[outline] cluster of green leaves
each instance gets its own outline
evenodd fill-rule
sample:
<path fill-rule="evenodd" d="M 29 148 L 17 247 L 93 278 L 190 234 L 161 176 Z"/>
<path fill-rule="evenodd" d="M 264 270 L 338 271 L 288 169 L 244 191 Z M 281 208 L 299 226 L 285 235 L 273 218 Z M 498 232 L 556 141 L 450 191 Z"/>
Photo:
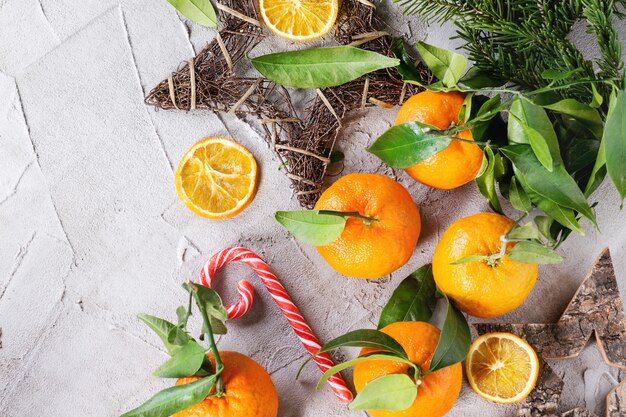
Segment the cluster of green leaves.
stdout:
<path fill-rule="evenodd" d="M 579 70 L 565 73 L 555 70 L 545 71 L 541 76 L 549 82 L 545 87 L 528 92 L 502 87 L 503 79 L 493 80 L 480 71 L 469 69 L 467 61 L 458 54 L 419 42 L 417 46 L 424 62 L 440 81 L 422 87 L 435 91 L 460 91 L 468 94 L 459 119 L 446 130 L 416 122 L 410 122 L 391 127 L 367 149 L 393 168 L 403 169 L 421 162 L 445 148 L 461 130 L 470 129 L 477 144 L 484 149 L 485 155 L 483 166 L 476 180 L 479 190 L 488 200 L 493 210 L 502 213 L 500 196 L 508 200 L 515 209 L 528 214 L 534 207 L 542 211 L 541 230 L 549 230 L 547 239 L 551 247 L 556 247 L 573 231 L 583 235 L 584 231 L 579 221 L 582 216 L 596 225 L 595 215 L 587 199 L 600 184 L 608 172 L 622 198 L 626 197 L 626 96 L 623 90 L 615 90 L 610 99 L 608 115 L 605 120 L 599 108 L 603 99 L 598 93 L 588 105 L 572 98 L 561 98 L 556 92 L 581 81 L 569 79 Z M 406 82 L 422 85 L 411 73 L 412 63 L 407 59 L 403 44 L 396 43 L 394 51 L 402 61 L 400 72 Z M 491 97 L 477 94 L 481 92 L 499 93 Z M 500 94 L 506 94 L 511 97 L 502 102 Z M 505 113 L 509 117 L 506 125 L 502 117 Z M 587 80 L 588 85 L 598 84 L 595 80 Z"/>
<path fill-rule="evenodd" d="M 364 216 L 357 212 L 343 212 L 328 210 L 301 210 L 297 211 L 277 211 L 275 215 L 276 220 L 300 241 L 313 246 L 324 246 L 334 241 L 339 238 L 343 231 L 349 218 L 354 218 L 359 219 L 368 225 L 378 220 L 377 219 Z"/>
<path fill-rule="evenodd" d="M 181 306 L 176 309 L 177 324 L 151 315 L 141 314 L 137 317 L 156 333 L 163 343 L 171 358 L 154 371 L 153 376 L 163 378 L 179 378 L 193 376 L 203 377 L 191 383 L 165 389 L 159 392 L 139 407 L 124 414 L 120 417 L 165 417 L 193 406 L 209 396 L 221 396 L 225 394 L 221 375 L 223 368 L 213 335 L 227 332 L 223 322 L 228 315 L 218 294 L 210 288 L 186 281 L 182 286 L 189 294 L 188 306 Z M 209 346 L 207 350 L 188 333 L 187 325 L 192 312 L 193 300 L 203 319 L 201 338 L 207 337 Z M 206 356 L 208 349 L 213 352 L 215 363 L 215 370 Z"/>
<path fill-rule="evenodd" d="M 168 0 L 169 3 L 184 16 L 190 20 L 200 25 L 213 28 L 217 28 L 218 24 L 217 16 L 211 0 Z"/>
<path fill-rule="evenodd" d="M 349 405 L 350 410 L 403 410 L 411 406 L 419 392 L 419 380 L 429 374 L 462 361 L 467 355 L 471 341 L 470 329 L 465 318 L 436 287 L 432 273 L 432 266 L 428 264 L 417 270 L 401 282 L 382 311 L 378 325 L 378 330 L 366 329 L 352 331 L 325 344 L 317 354 L 343 347 L 352 347 L 371 348 L 375 351 L 337 365 L 325 372 L 317 384 L 318 389 L 328 378 L 341 371 L 364 361 L 381 360 L 400 362 L 408 365 L 407 373 L 386 375 L 375 379 L 367 384 Z M 440 335 L 439 341 L 432 358 L 429 369 L 423 371 L 418 364 L 411 362 L 403 347 L 393 338 L 379 330 L 390 324 L 402 321 L 420 321 L 429 322 L 432 318 L 438 298 L 442 298 L 446 304 L 446 312 Z"/>

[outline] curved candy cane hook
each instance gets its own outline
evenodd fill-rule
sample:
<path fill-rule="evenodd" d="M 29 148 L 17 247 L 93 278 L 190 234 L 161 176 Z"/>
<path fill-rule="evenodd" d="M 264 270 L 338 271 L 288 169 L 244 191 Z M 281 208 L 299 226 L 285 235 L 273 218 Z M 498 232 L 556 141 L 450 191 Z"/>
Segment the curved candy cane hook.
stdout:
<path fill-rule="evenodd" d="M 215 254 L 204 266 L 200 274 L 200 284 L 211 287 L 215 273 L 223 266 L 231 262 L 239 261 L 245 263 L 255 271 L 290 324 L 307 351 L 313 356 L 321 348 L 321 344 L 309 326 L 285 289 L 269 266 L 255 253 L 245 248 L 237 247 L 225 249 Z M 254 290 L 252 284 L 246 280 L 241 280 L 237 286 L 237 290 L 240 295 L 240 299 L 236 304 L 226 307 L 230 319 L 234 319 L 242 316 L 249 311 L 254 297 Z M 345 404 L 350 402 L 353 396 L 340 374 L 335 374 L 327 381 L 340 401 Z M 323 373 L 335 365 L 327 353 L 323 353 L 312 358 Z"/>

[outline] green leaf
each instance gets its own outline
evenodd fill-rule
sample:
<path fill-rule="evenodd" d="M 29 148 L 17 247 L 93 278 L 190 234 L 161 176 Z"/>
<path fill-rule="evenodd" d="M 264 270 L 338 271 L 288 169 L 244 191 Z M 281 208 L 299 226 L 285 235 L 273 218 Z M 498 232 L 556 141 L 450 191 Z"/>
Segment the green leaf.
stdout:
<path fill-rule="evenodd" d="M 195 23 L 212 28 L 217 28 L 217 18 L 216 13 L 210 0 L 169 0 L 167 1 L 184 16 Z"/>
<path fill-rule="evenodd" d="M 173 345 L 181 347 L 187 343 L 191 338 L 187 332 L 179 326 L 177 326 L 172 329 L 168 335 L 168 342 Z"/>
<path fill-rule="evenodd" d="M 550 231 L 550 229 L 553 223 L 553 219 L 547 216 L 536 216 L 533 220 L 536 225 L 538 230 L 544 238 L 547 238 L 552 244 L 552 237 Z"/>
<path fill-rule="evenodd" d="M 495 157 L 492 149 L 487 145 L 484 150 L 485 154 L 485 158 L 487 162 L 487 166 L 480 176 L 476 177 L 476 183 L 478 188 L 481 193 L 489 202 L 490 207 L 495 211 L 502 214 L 503 212 L 496 189 L 495 166 Z"/>
<path fill-rule="evenodd" d="M 218 334 L 220 335 L 227 334 L 227 329 L 224 322 L 210 315 L 209 320 L 214 334 Z"/>
<path fill-rule="evenodd" d="M 556 112 L 570 116 L 585 123 L 587 127 L 599 137 L 601 134 L 603 127 L 603 122 L 599 112 L 595 109 L 588 105 L 581 103 L 574 99 L 568 98 L 549 105 L 544 105 L 543 107 Z"/>
<path fill-rule="evenodd" d="M 145 314 L 139 314 L 137 317 L 146 324 L 149 328 L 153 330 L 161 340 L 169 354 L 172 355 L 177 352 L 180 348 L 180 346 L 169 342 L 168 337 L 171 331 L 177 328 L 177 326 L 170 322 L 166 320 L 153 316 Z"/>
<path fill-rule="evenodd" d="M 450 144 L 453 139 L 444 135 L 431 133 L 428 129 L 422 127 L 420 123 L 412 122 L 408 122 L 391 127 L 378 138 L 367 150 L 378 157 L 389 166 L 395 169 L 406 169 L 423 161 L 444 149 Z"/>
<path fill-rule="evenodd" d="M 554 69 L 548 69 L 544 71 L 541 75 L 544 79 L 548 80 L 557 81 L 563 80 L 569 78 L 573 75 L 582 71 L 582 68 L 578 68 L 568 71 L 562 71 Z"/>
<path fill-rule="evenodd" d="M 400 63 L 397 68 L 398 72 L 401 76 L 404 82 L 420 85 L 422 85 L 422 81 L 420 73 L 416 67 L 413 60 L 406 50 L 405 43 L 403 38 L 392 38 L 391 49 L 394 54 L 400 61 Z"/>
<path fill-rule="evenodd" d="M 520 172 L 516 170 L 516 178 L 526 192 L 533 203 L 541 210 L 562 225 L 576 232 L 582 236 L 585 235 L 584 231 L 577 220 L 574 212 L 570 209 L 562 207 L 550 200 L 541 196 L 532 190 L 528 185 Z"/>
<path fill-rule="evenodd" d="M 281 85 L 299 88 L 327 88 L 341 85 L 356 79 L 368 73 L 381 69 L 398 66 L 401 61 L 377 53 L 349 46 L 336 46 L 338 47 L 318 48 L 269 54 L 250 59 L 252 65 L 265 77 Z"/>
<path fill-rule="evenodd" d="M 464 360 L 468 353 L 471 342 L 471 336 L 469 326 L 463 314 L 453 306 L 445 294 L 443 295 L 447 303 L 447 307 L 446 314 L 443 326 L 441 330 L 440 338 L 431 361 L 429 372 L 433 372 L 455 364 Z"/>
<path fill-rule="evenodd" d="M 344 335 L 340 336 L 325 344 L 317 353 L 323 353 L 341 347 L 366 347 L 394 353 L 408 360 L 406 352 L 398 342 L 390 336 L 377 330 L 365 329 L 351 331 Z"/>
<path fill-rule="evenodd" d="M 303 211 L 277 211 L 275 215 L 276 220 L 281 224 L 293 235 L 299 240 L 307 244 L 315 246 L 324 246 L 334 241 L 340 237 L 346 225 L 346 219 L 344 216 L 331 214 L 323 214 L 316 210 L 307 210 Z"/>
<path fill-rule="evenodd" d="M 185 326 L 187 323 L 188 318 L 187 311 L 186 307 L 181 305 L 176 309 L 177 321 L 178 319 L 178 324 L 181 325 Z"/>
<path fill-rule="evenodd" d="M 479 90 L 484 88 L 493 87 L 500 87 L 506 83 L 506 79 L 485 72 L 477 67 L 471 67 L 464 76 L 460 80 L 459 82 L 472 89 Z"/>
<path fill-rule="evenodd" d="M 412 273 L 400 283 L 383 309 L 378 324 L 378 330 L 394 322 L 409 321 L 421 321 L 428 322 L 433 314 L 436 304 L 436 287 L 432 273 L 432 264 L 427 264 Z"/>
<path fill-rule="evenodd" d="M 159 392 L 139 407 L 124 414 L 119 417 L 167 417 L 173 414 L 191 407 L 201 402 L 207 397 L 215 383 L 216 374 L 187 384 L 171 387 Z"/>
<path fill-rule="evenodd" d="M 188 281 L 183 284 L 183 288 L 192 293 L 199 308 L 204 309 L 209 317 L 213 317 L 219 320 L 228 320 L 228 313 L 224 307 L 221 298 L 217 292 L 211 288 Z"/>
<path fill-rule="evenodd" d="M 515 177 L 511 177 L 511 182 L 509 188 L 509 200 L 512 206 L 517 210 L 522 211 L 527 213 L 532 210 L 532 204 L 529 197 L 522 187 L 518 183 Z"/>
<path fill-rule="evenodd" d="M 466 94 L 463 103 L 459 112 L 458 119 L 459 123 L 466 123 L 469 119 L 472 113 L 472 109 L 473 99 L 475 94 L 472 92 Z"/>
<path fill-rule="evenodd" d="M 595 163 L 587 183 L 584 193 L 587 197 L 591 195 L 600 185 L 603 181 L 606 176 L 606 163 L 605 142 L 601 141 Z"/>
<path fill-rule="evenodd" d="M 433 46 L 420 41 L 415 45 L 425 63 L 434 75 L 447 87 L 454 87 L 466 72 L 468 64 L 467 59 L 463 56 L 454 52 Z"/>
<path fill-rule="evenodd" d="M 516 226 L 508 233 L 508 237 L 512 239 L 518 239 L 531 240 L 540 238 L 540 233 L 536 226 L 534 222 L 529 222 L 521 226 Z"/>
<path fill-rule="evenodd" d="M 559 164 L 563 164 L 559 149 L 558 139 L 551 122 L 546 112 L 542 107 L 535 104 L 526 99 L 520 97 L 512 101 L 510 109 L 508 127 L 508 134 L 509 142 L 515 144 L 530 144 L 538 159 L 550 171 L 553 163 L 547 164 L 551 161 Z"/>
<path fill-rule="evenodd" d="M 594 83 L 591 84 L 592 90 L 592 100 L 589 105 L 589 106 L 593 108 L 600 108 L 602 105 L 604 100 L 603 97 L 598 91 Z"/>
<path fill-rule="evenodd" d="M 203 347 L 193 340 L 190 340 L 168 360 L 156 370 L 154 371 L 153 375 L 157 377 L 166 378 L 179 378 L 193 375 L 201 368 L 205 355 L 205 351 Z"/>
<path fill-rule="evenodd" d="M 416 399 L 418 389 L 414 381 L 407 374 L 390 374 L 374 379 L 365 386 L 348 406 L 349 410 L 379 410 L 396 411 L 408 409 Z"/>
<path fill-rule="evenodd" d="M 460 264 L 476 262 L 487 260 L 490 256 L 478 255 L 469 255 L 458 259 L 451 263 L 453 265 L 460 265 Z"/>
<path fill-rule="evenodd" d="M 356 358 L 339 364 L 334 366 L 325 372 L 324 373 L 316 385 L 316 389 L 320 389 L 323 384 L 331 377 L 336 374 L 346 369 L 359 363 L 367 361 L 380 360 L 392 361 L 404 363 L 413 367 L 417 366 L 408 360 L 391 354 L 372 354 L 368 355 L 360 356 Z"/>
<path fill-rule="evenodd" d="M 527 241 L 523 241 L 517 243 L 508 253 L 509 259 L 513 261 L 536 264 L 557 264 L 562 262 L 563 258 L 553 251 L 538 243 Z"/>
<path fill-rule="evenodd" d="M 520 128 L 525 140 L 531 147 L 535 155 L 539 161 L 548 171 L 552 171 L 554 164 L 548 143 L 544 137 L 537 131 L 526 124 L 522 123 L 511 114 L 509 118 L 509 123 L 519 123 Z"/>
<path fill-rule="evenodd" d="M 622 199 L 622 206 L 626 195 L 626 92 L 620 90 L 615 97 L 611 99 L 610 108 L 607 119 L 602 142 L 604 146 L 606 161 L 606 169 L 609 176 L 613 182 Z"/>
<path fill-rule="evenodd" d="M 529 145 L 510 145 L 500 149 L 501 151 L 513 164 L 517 173 L 519 172 L 530 189 L 540 196 L 555 203 L 560 206 L 574 210 L 581 213 L 595 224 L 595 216 L 582 192 L 578 187 L 574 179 L 570 176 L 562 165 L 556 165 L 551 173 L 539 163 L 532 150 Z"/>

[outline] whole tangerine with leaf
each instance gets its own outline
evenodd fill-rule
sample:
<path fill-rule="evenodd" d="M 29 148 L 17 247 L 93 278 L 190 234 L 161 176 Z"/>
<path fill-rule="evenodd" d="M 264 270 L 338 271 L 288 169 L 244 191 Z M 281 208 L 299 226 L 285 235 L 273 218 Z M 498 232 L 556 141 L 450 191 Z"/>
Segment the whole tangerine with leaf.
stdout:
<path fill-rule="evenodd" d="M 440 417 L 446 414 L 453 406 L 459 395 L 462 384 L 462 367 L 460 363 L 441 369 L 431 373 L 427 373 L 434 353 L 440 339 L 440 330 L 431 324 L 424 322 L 395 322 L 379 330 L 393 338 L 404 348 L 407 353 L 409 361 L 419 366 L 420 373 L 424 375 L 419 381 L 418 394 L 412 404 L 403 411 L 370 410 L 370 414 L 374 417 Z M 362 392 L 369 383 L 383 376 L 396 374 L 403 375 L 412 371 L 410 365 L 401 362 L 384 360 L 372 360 L 356 364 L 354 368 L 354 384 L 357 392 Z M 378 350 L 370 348 L 365 348 L 360 351 L 360 356 L 369 355 Z"/>
<path fill-rule="evenodd" d="M 461 140 L 450 140 L 448 145 L 441 150 L 418 163 L 405 169 L 408 174 L 417 181 L 430 187 L 442 189 L 451 189 L 459 187 L 475 179 L 481 169 L 483 158 L 483 152 L 478 145 L 472 143 L 473 137 L 470 130 L 461 130 L 455 137 Z M 463 123 L 459 116 L 465 102 L 465 94 L 458 92 L 435 92 L 426 90 L 411 97 L 404 103 L 399 112 L 396 121 L 396 125 L 415 121 L 444 130 Z"/>
<path fill-rule="evenodd" d="M 402 266 L 410 259 L 419 238 L 421 227 L 421 220 L 419 210 L 408 191 L 399 183 L 384 175 L 355 173 L 342 177 L 324 191 L 315 206 L 315 210 L 290 212 L 278 211 L 275 218 L 296 237 L 306 243 L 316 246 L 319 253 L 335 270 L 344 275 L 357 278 L 380 278 L 391 273 Z"/>
<path fill-rule="evenodd" d="M 534 287 L 538 273 L 538 263 L 541 259 L 532 255 L 532 251 L 541 250 L 540 245 L 532 242 L 516 242 L 516 222 L 502 215 L 494 213 L 479 213 L 456 221 L 445 231 L 436 247 L 433 258 L 433 273 L 437 285 L 455 304 L 462 311 L 480 318 L 492 318 L 509 312 L 520 306 Z"/>
<path fill-rule="evenodd" d="M 396 289 L 381 313 L 377 330 L 369 329 L 354 330 L 327 343 L 319 352 L 325 352 L 341 347 L 363 347 L 357 357 L 335 366 L 326 372 L 318 383 L 318 389 L 331 375 L 354 365 L 354 384 L 358 394 L 348 406 L 350 410 L 367 410 L 373 417 L 442 417 L 452 408 L 459 395 L 462 384 L 462 362 L 468 353 L 471 340 L 469 326 L 463 315 L 437 290 L 430 265 L 426 265 L 408 276 Z M 429 322 L 439 301 L 445 303 L 445 317 L 440 329 Z"/>
<path fill-rule="evenodd" d="M 270 375 L 255 361 L 241 353 L 228 351 L 218 351 L 214 335 L 227 332 L 223 322 L 228 318 L 228 314 L 222 303 L 219 294 L 210 288 L 187 281 L 182 285 L 189 294 L 189 302 L 176 310 L 177 320 L 176 324 L 164 319 L 140 313 L 139 318 L 158 335 L 170 355 L 169 359 L 153 372 L 154 376 L 164 378 L 177 378 L 176 385 L 159 392 L 137 408 L 125 413 L 120 417 L 213 417 L 217 416 L 230 417 L 276 417 L 278 413 L 278 396 Z M 207 348 L 192 337 L 187 328 L 194 302 L 202 319 L 201 340 L 207 340 Z"/>

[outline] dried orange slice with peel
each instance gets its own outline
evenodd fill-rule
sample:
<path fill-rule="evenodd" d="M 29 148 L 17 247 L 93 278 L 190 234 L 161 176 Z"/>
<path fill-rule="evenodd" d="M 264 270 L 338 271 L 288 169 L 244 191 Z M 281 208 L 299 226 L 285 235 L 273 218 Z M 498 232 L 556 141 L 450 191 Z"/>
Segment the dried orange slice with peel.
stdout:
<path fill-rule="evenodd" d="M 528 396 L 535 387 L 539 373 L 539 361 L 536 353 L 527 342 L 515 335 L 508 333 L 488 333 L 478 338 L 471 346 L 466 361 L 466 372 L 469 384 L 475 392 L 484 398 L 493 402 L 507 404 L 521 401 Z"/>
<path fill-rule="evenodd" d="M 339 0 L 260 0 L 260 9 L 264 20 L 269 29 L 278 35 L 291 40 L 309 40 L 318 38 L 328 33 L 335 23 L 339 10 Z"/>
<path fill-rule="evenodd" d="M 257 182 L 257 164 L 253 155 L 243 146 L 227 138 L 212 137 L 204 139 L 192 146 L 182 158 L 175 174 L 175 184 L 178 195 L 190 210 L 201 216 L 212 219 L 223 219 L 230 218 L 240 213 L 254 198 Z"/>

